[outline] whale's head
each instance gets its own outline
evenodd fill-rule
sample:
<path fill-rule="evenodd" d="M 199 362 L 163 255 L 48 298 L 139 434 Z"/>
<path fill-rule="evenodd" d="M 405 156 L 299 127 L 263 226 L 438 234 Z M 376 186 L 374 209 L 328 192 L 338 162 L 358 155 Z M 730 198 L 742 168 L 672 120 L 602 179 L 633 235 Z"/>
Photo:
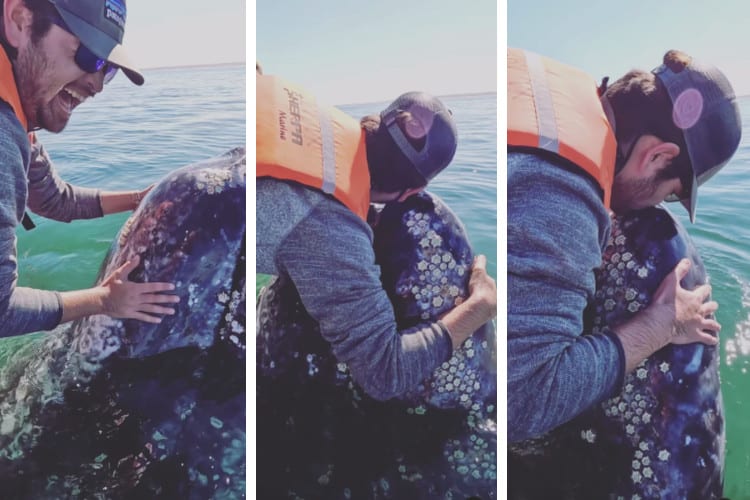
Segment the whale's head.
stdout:
<path fill-rule="evenodd" d="M 440 197 L 426 190 L 400 203 L 389 204 L 380 213 L 374 226 L 374 245 L 377 262 L 381 269 L 381 279 L 392 303 L 399 328 L 405 329 L 426 321 L 434 321 L 464 301 L 468 295 L 468 284 L 474 257 L 465 228 L 459 218 Z M 489 321 L 454 351 L 450 359 L 437 369 L 430 378 L 405 397 L 412 402 L 426 401 L 438 408 L 469 407 L 479 401 L 494 402 L 496 387 L 496 345 L 495 328 Z"/>
<path fill-rule="evenodd" d="M 173 282 L 181 300 L 175 307 L 175 314 L 163 317 L 161 323 L 155 324 L 129 319 L 123 320 L 101 315 L 93 316 L 77 321 L 73 329 L 73 348 L 90 361 L 100 361 L 112 355 L 132 358 L 149 356 L 187 346 L 206 348 L 217 342 L 224 342 L 243 359 L 245 351 L 245 202 L 246 164 L 244 147 L 239 147 L 217 157 L 180 168 L 167 175 L 150 191 L 116 237 L 99 273 L 97 284 L 130 259 L 140 256 L 140 264 L 128 277 L 134 282 Z"/>
<path fill-rule="evenodd" d="M 436 195 L 423 191 L 401 203 L 387 205 L 380 214 L 374 229 L 374 244 L 377 263 L 381 268 L 383 285 L 393 303 L 399 328 L 407 328 L 424 321 L 438 318 L 464 300 L 467 295 L 468 282 L 473 256 L 463 224 L 447 205 Z"/>

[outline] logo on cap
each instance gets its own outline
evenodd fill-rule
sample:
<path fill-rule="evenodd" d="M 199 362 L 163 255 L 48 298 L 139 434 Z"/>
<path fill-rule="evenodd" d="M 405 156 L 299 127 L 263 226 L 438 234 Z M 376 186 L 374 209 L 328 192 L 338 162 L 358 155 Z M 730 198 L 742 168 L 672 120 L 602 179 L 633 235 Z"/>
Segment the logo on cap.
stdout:
<path fill-rule="evenodd" d="M 117 25 L 120 30 L 124 30 L 126 18 L 126 8 L 123 0 L 105 0 L 105 9 L 104 18 Z"/>
<path fill-rule="evenodd" d="M 684 130 L 690 128 L 698 122 L 702 112 L 704 103 L 702 94 L 696 88 L 689 88 L 681 92 L 674 101 L 673 108 L 673 121 L 676 126 Z"/>

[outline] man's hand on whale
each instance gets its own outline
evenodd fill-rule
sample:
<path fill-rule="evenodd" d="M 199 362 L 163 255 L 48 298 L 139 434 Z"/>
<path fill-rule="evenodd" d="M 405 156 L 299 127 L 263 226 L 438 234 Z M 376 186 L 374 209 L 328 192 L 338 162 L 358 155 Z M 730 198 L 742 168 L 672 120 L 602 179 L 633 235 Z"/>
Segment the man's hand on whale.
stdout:
<path fill-rule="evenodd" d="M 496 282 L 486 272 L 487 261 L 485 255 L 478 255 L 474 261 L 469 281 L 469 297 L 461 304 L 444 315 L 441 320 L 448 331 L 451 338 L 453 349 L 457 349 L 471 334 L 496 316 L 497 300 Z"/>
<path fill-rule="evenodd" d="M 160 315 L 171 315 L 175 313 L 174 309 L 160 304 L 173 304 L 179 302 L 179 296 L 162 292 L 172 291 L 176 287 L 171 283 L 158 282 L 150 283 L 136 283 L 128 280 L 127 276 L 139 265 L 140 258 L 136 256 L 117 269 L 102 282 L 99 286 L 89 289 L 61 293 L 63 304 L 63 314 L 61 322 L 71 321 L 94 314 L 103 314 L 116 318 L 124 318 L 135 319 L 150 323 L 160 323 L 162 319 Z"/>
<path fill-rule="evenodd" d="M 650 306 L 627 322 L 611 329 L 620 337 L 625 354 L 626 373 L 631 371 L 650 355 L 668 344 L 684 344 L 698 342 L 713 346 L 719 344 L 717 335 L 722 326 L 712 317 L 719 305 L 714 301 L 707 301 L 710 296 L 711 288 L 707 283 L 692 290 L 685 290 L 679 283 L 687 274 L 691 265 L 689 259 L 682 259 L 671 273 L 665 277 L 656 292 Z"/>

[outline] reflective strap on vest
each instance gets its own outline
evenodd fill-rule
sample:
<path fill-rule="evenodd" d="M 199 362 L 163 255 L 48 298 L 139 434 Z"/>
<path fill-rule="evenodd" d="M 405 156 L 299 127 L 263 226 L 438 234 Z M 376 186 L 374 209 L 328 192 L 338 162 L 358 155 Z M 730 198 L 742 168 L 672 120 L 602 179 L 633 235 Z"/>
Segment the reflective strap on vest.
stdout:
<path fill-rule="evenodd" d="M 321 106 L 318 110 L 321 137 L 322 165 L 322 183 L 321 190 L 327 194 L 333 194 L 336 188 L 336 156 L 334 136 L 332 121 L 328 110 Z"/>
<path fill-rule="evenodd" d="M 557 131 L 557 127 L 552 98 L 548 84 L 542 59 L 539 55 L 528 51 L 523 51 L 526 58 L 535 104 L 537 115 L 537 120 L 539 135 L 539 147 L 548 151 L 559 154 L 559 143 Z"/>

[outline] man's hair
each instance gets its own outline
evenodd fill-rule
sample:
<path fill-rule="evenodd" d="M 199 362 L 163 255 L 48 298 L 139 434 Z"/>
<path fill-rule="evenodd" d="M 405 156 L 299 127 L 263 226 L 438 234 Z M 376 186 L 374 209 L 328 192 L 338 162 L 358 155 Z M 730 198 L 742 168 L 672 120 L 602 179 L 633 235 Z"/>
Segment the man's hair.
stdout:
<path fill-rule="evenodd" d="M 360 124 L 365 131 L 367 157 L 371 181 L 371 189 L 381 192 L 388 193 L 400 192 L 407 189 L 424 187 L 426 183 L 424 178 L 417 172 L 416 168 L 403 168 L 408 161 L 394 141 L 386 127 L 381 128 L 381 115 L 368 115 L 361 119 Z M 406 131 L 406 123 L 412 116 L 408 111 L 401 111 L 396 116 L 396 122 L 415 149 L 420 150 L 425 146 L 426 138 L 411 138 Z"/>
<path fill-rule="evenodd" d="M 58 15 L 55 6 L 47 0 L 23 0 L 25 6 L 32 12 L 31 41 L 35 44 L 39 42 L 48 32 L 52 24 L 50 19 L 54 16 Z M 2 44 L 11 59 L 15 59 L 17 55 L 17 50 L 9 45 L 3 35 Z M 0 17 L 2 17 L 2 11 L 4 7 L 4 0 L 0 0 Z"/>
<path fill-rule="evenodd" d="M 612 107 L 615 116 L 616 128 L 616 140 L 623 156 L 618 159 L 618 168 L 622 166 L 631 152 L 636 141 L 643 135 L 653 135 L 666 142 L 670 142 L 679 146 L 680 154 L 664 169 L 659 173 L 658 178 L 662 179 L 681 178 L 684 189 L 689 190 L 692 178 L 687 147 L 683 133 L 673 122 L 673 106 L 667 90 L 661 81 L 653 73 L 640 70 L 632 70 L 609 86 L 604 92 Z M 670 50 L 664 55 L 663 63 L 675 73 L 679 73 L 687 67 L 691 60 L 690 56 L 680 51 Z"/>

